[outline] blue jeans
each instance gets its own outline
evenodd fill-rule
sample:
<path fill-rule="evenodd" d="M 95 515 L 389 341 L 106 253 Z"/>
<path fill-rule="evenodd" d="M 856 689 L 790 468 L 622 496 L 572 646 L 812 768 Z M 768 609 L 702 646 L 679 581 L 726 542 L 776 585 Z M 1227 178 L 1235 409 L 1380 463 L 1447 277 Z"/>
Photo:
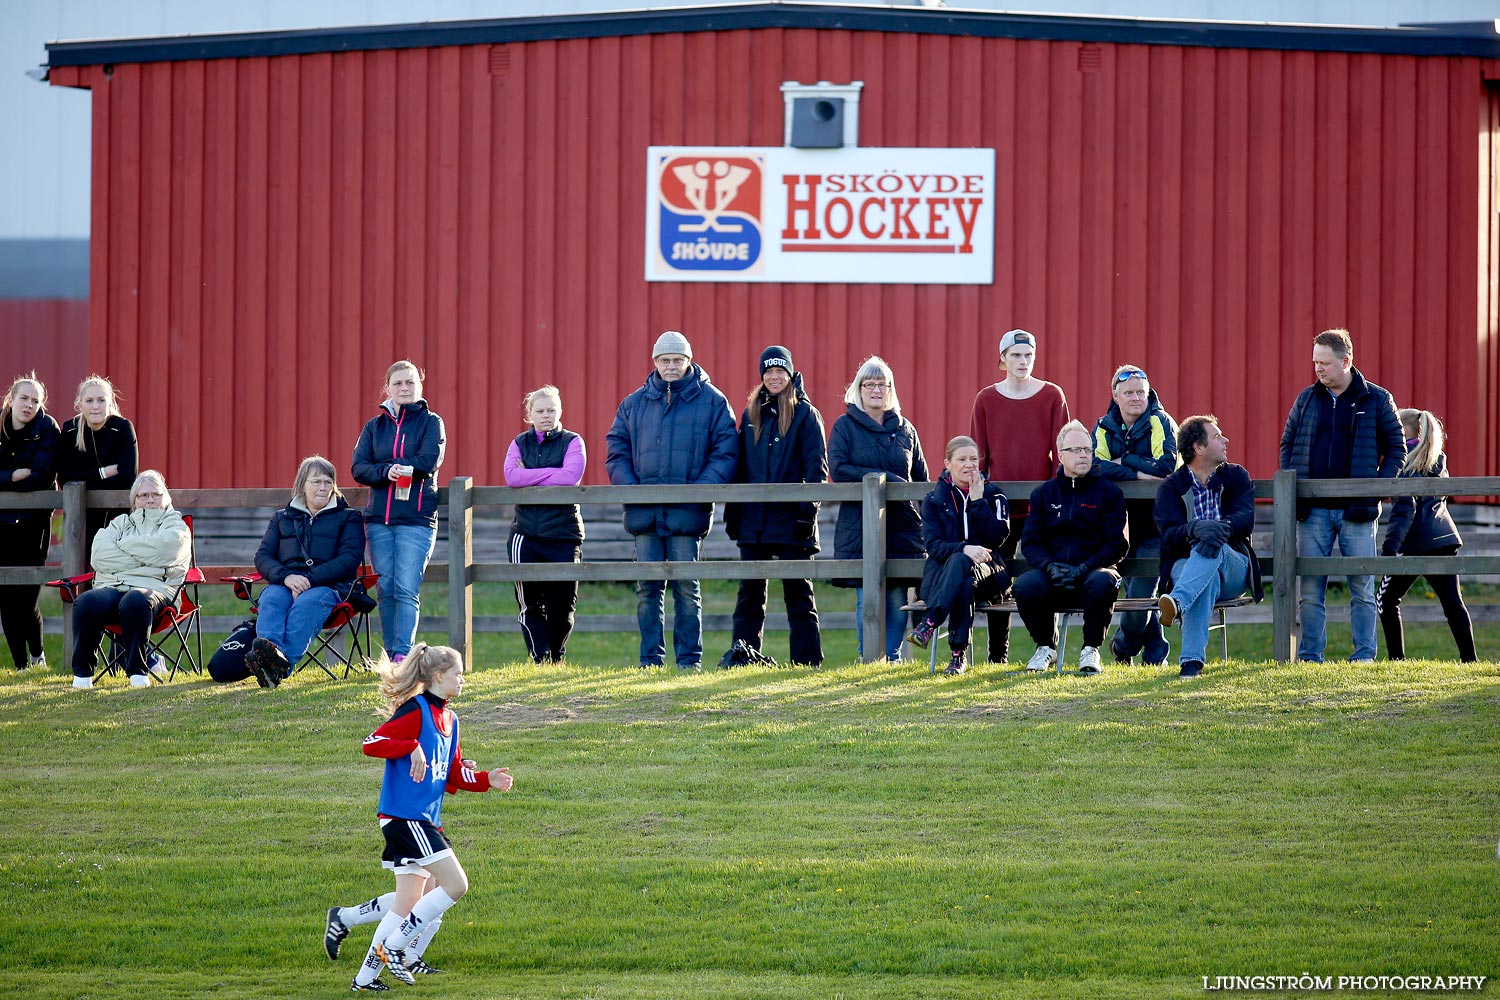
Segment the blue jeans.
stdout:
<path fill-rule="evenodd" d="M 1331 556 L 1335 538 L 1342 556 L 1375 556 L 1376 522 L 1346 522 L 1344 510 L 1313 508 L 1306 519 L 1298 524 L 1298 557 L 1324 557 Z M 1323 662 L 1326 643 L 1326 619 L 1325 600 L 1327 576 L 1299 577 L 1299 607 L 1301 630 L 1297 656 L 1300 661 Z M 1351 598 L 1352 661 L 1373 660 L 1376 655 L 1377 610 L 1375 596 L 1375 577 L 1366 575 L 1347 577 Z"/>
<path fill-rule="evenodd" d="M 1112 642 L 1112 651 L 1122 658 L 1129 658 L 1141 653 L 1146 664 L 1164 663 L 1171 649 L 1163 633 L 1157 611 L 1124 613 Z M 1125 577 L 1122 582 L 1122 596 L 1133 598 L 1152 597 L 1158 580 L 1153 577 Z M 1159 536 L 1145 541 L 1128 553 L 1130 557 L 1159 558 L 1161 554 L 1161 540 Z"/>
<path fill-rule="evenodd" d="M 1247 590 L 1249 575 L 1249 558 L 1226 544 L 1217 557 L 1206 557 L 1195 550 L 1175 564 L 1172 571 L 1173 586 L 1171 594 L 1182 612 L 1182 635 L 1179 663 L 1195 660 L 1200 663 L 1205 662 L 1207 641 L 1215 601 L 1238 597 Z"/>
<path fill-rule="evenodd" d="M 256 636 L 274 643 L 294 666 L 298 663 L 332 611 L 340 602 L 339 594 L 331 587 L 311 587 L 295 598 L 284 584 L 271 584 L 264 589 L 259 597 L 256 624 Z"/>
<path fill-rule="evenodd" d="M 885 594 L 885 657 L 891 660 L 901 660 L 902 648 L 909 621 L 909 614 L 901 610 L 903 605 L 907 603 L 908 587 L 888 585 Z M 863 607 L 863 587 L 856 587 L 856 617 L 858 633 L 859 657 L 864 658 Z"/>
<path fill-rule="evenodd" d="M 378 522 L 366 522 L 366 531 L 372 567 L 379 574 L 378 597 L 383 642 L 388 656 L 407 655 L 414 642 L 420 618 L 420 584 L 436 543 L 436 529 L 421 525 L 385 525 Z"/>
<path fill-rule="evenodd" d="M 679 669 L 699 667 L 702 657 L 701 597 L 699 581 L 692 579 L 670 581 L 674 599 L 673 641 L 676 663 Z M 668 581 L 643 580 L 638 582 L 637 590 L 640 639 L 639 665 L 656 666 L 665 663 L 664 626 L 664 593 Z M 702 540 L 696 536 L 643 534 L 635 536 L 637 562 L 697 561 Z"/>

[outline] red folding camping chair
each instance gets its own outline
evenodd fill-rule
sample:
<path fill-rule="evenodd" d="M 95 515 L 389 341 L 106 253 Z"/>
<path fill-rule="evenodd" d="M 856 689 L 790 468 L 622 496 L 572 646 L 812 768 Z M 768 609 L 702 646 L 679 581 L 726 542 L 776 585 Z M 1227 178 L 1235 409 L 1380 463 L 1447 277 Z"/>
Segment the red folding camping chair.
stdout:
<path fill-rule="evenodd" d="M 345 679 L 355 670 L 364 670 L 369 659 L 374 658 L 369 617 L 374 606 L 360 609 L 347 597 L 331 610 L 320 631 L 313 639 L 301 661 L 292 668 L 295 674 L 310 665 L 315 665 L 331 678 L 337 679 L 334 669 L 342 667 Z M 254 586 L 265 581 L 259 573 L 220 578 L 222 582 L 232 584 L 235 596 L 250 603 L 252 616 L 259 614 Z M 362 564 L 355 588 L 362 588 L 367 595 L 377 587 L 379 576 L 367 566 Z M 335 644 L 345 639 L 347 643 L 346 650 Z"/>
<path fill-rule="evenodd" d="M 192 514 L 182 514 L 190 536 L 190 564 L 183 583 L 169 601 L 159 609 L 153 622 L 148 657 L 159 657 L 162 664 L 151 672 L 158 678 L 164 670 L 168 681 L 173 679 L 179 669 L 200 672 L 203 659 L 201 633 L 199 587 L 205 580 L 196 563 Z M 126 647 L 119 624 L 106 625 L 101 643 L 108 642 L 102 665 L 93 676 L 95 680 L 105 675 L 124 671 Z M 57 588 L 64 604 L 72 604 L 78 595 L 91 588 L 96 573 L 90 572 L 60 580 L 46 582 L 47 586 Z"/>

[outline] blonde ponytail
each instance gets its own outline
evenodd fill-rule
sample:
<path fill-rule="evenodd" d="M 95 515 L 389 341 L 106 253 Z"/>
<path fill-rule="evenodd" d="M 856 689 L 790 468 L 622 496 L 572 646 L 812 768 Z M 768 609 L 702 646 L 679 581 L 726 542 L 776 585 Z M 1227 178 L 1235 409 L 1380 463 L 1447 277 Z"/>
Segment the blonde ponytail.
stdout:
<path fill-rule="evenodd" d="M 463 662 L 457 650 L 447 646 L 431 646 L 420 642 L 415 644 L 401 662 L 393 663 L 384 652 L 373 668 L 380 679 L 379 693 L 384 705 L 383 715 L 388 716 L 409 699 L 427 688 L 434 676 Z"/>
<path fill-rule="evenodd" d="M 1408 451 L 1402 466 L 1402 473 L 1415 474 L 1428 473 L 1436 469 L 1445 446 L 1445 435 L 1441 422 L 1429 411 L 1410 408 L 1400 410 L 1398 415 L 1404 428 L 1413 427 L 1417 429 L 1418 444 Z"/>

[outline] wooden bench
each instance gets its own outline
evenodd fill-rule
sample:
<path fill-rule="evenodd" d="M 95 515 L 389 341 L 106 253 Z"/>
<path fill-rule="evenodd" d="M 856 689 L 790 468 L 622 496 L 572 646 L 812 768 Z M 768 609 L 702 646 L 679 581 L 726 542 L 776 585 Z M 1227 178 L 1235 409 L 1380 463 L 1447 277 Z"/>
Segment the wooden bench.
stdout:
<path fill-rule="evenodd" d="M 1210 633 L 1216 629 L 1221 632 L 1222 660 L 1227 661 L 1229 656 L 1225 610 L 1252 604 L 1250 595 L 1215 602 L 1214 617 L 1210 625 Z M 1071 617 L 1082 614 L 1082 608 L 1062 608 L 1057 611 L 1061 618 L 1055 669 L 1060 675 L 1065 655 L 1068 629 Z M 1158 599 L 1153 597 L 1136 598 L 1122 597 L 1115 600 L 1111 614 L 1158 610 Z M 976 620 L 980 614 L 992 612 L 1018 613 L 1018 609 L 1013 599 L 1001 602 L 979 604 L 975 609 Z M 940 628 L 929 644 L 929 665 L 931 674 L 935 674 L 939 639 L 948 633 Z M 924 612 L 928 609 L 924 601 L 918 600 L 903 606 L 902 610 L 909 612 Z M 971 637 L 971 649 L 974 644 Z"/>

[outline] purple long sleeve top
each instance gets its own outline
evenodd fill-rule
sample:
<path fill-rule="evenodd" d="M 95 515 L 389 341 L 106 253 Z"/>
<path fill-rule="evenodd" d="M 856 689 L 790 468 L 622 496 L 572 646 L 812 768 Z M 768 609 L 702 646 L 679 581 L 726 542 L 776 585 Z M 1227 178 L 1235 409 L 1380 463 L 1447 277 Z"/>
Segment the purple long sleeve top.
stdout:
<path fill-rule="evenodd" d="M 514 440 L 510 443 L 504 463 L 504 473 L 506 484 L 512 487 L 539 486 L 565 486 L 578 485 L 581 481 L 586 465 L 586 454 L 583 439 L 580 435 L 573 439 L 569 444 L 561 467 L 531 469 L 523 466 L 518 444 Z"/>

